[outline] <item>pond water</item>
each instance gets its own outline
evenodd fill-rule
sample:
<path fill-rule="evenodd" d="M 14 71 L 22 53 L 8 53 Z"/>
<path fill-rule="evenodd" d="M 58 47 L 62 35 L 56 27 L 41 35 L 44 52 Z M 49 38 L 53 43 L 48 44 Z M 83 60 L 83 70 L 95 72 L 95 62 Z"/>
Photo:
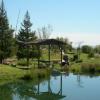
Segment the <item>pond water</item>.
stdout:
<path fill-rule="evenodd" d="M 61 74 L 57 75 L 55 74 L 51 75 L 49 79 L 44 80 L 40 82 L 38 79 L 37 82 L 26 82 L 24 81 L 14 82 L 6 84 L 0 86 L 0 100 L 100 100 L 100 76 L 94 76 L 78 75 L 74 75 L 71 73 L 69 74 Z"/>

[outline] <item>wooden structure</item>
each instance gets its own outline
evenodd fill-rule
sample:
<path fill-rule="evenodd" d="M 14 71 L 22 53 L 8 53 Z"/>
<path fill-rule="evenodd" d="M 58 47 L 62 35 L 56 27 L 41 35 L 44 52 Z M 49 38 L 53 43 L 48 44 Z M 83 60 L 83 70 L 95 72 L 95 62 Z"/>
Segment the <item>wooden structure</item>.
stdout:
<path fill-rule="evenodd" d="M 43 45 L 47 45 L 48 47 L 48 60 L 47 63 L 48 61 L 50 66 L 51 59 L 51 55 L 50 57 L 51 51 L 51 47 L 52 45 L 56 45 L 59 46 L 61 55 L 61 64 L 62 62 L 62 57 L 63 59 L 62 53 L 63 47 L 62 49 L 63 45 L 67 44 L 63 42 L 55 39 L 42 39 L 44 40 L 39 40 L 31 42 L 25 42 L 17 40 L 18 43 L 23 44 L 28 46 L 29 45 L 36 45 L 38 49 L 38 54 L 40 51 L 40 46 Z M 40 64 L 40 57 L 38 57 L 38 68 Z M 27 63 L 29 59 L 29 58 L 27 55 Z M 29 67 L 29 62 L 28 65 Z"/>
<path fill-rule="evenodd" d="M 37 83 L 38 84 L 34 84 L 34 82 L 30 83 L 32 82 L 28 82 L 28 84 L 24 84 L 19 82 L 20 83 L 16 85 L 14 90 L 17 91 L 17 92 L 20 98 L 22 95 L 22 99 L 26 99 L 23 97 L 27 97 L 27 100 L 31 98 L 32 100 L 36 99 L 34 100 L 60 100 L 65 98 L 66 97 L 63 93 L 63 78 L 62 80 L 63 76 L 60 72 L 59 75 L 56 76 L 60 77 L 58 84 L 60 85 L 56 88 L 59 88 L 59 90 L 58 90 L 54 89 L 57 91 L 54 92 L 54 90 L 53 92 L 54 88 L 52 88 L 52 84 L 50 83 L 52 83 L 50 75 L 49 77 L 46 81 L 45 79 L 46 83 L 45 86 L 48 88 L 46 90 L 42 90 L 41 87 L 42 85 L 41 84 L 43 81 L 41 83 L 40 78 L 38 78 Z M 10 85 L 12 86 L 11 83 Z"/>
<path fill-rule="evenodd" d="M 63 90 L 62 86 L 63 86 L 62 73 L 59 72 L 58 74 L 60 74 L 57 76 L 60 76 L 60 83 L 59 81 L 60 85 L 59 88 L 61 89 L 56 93 L 53 92 L 51 88 L 51 78 L 49 77 L 48 81 L 47 85 L 48 83 L 48 90 L 46 92 L 42 92 L 41 93 L 40 88 L 41 87 L 38 79 L 38 89 L 37 90 L 38 98 L 42 98 L 44 100 L 48 99 L 49 100 L 53 100 L 51 99 L 55 100 L 59 100 L 64 98 L 67 97 L 63 95 L 63 91 L 62 88 Z M 37 98 L 37 100 L 38 100 L 38 99 Z"/>

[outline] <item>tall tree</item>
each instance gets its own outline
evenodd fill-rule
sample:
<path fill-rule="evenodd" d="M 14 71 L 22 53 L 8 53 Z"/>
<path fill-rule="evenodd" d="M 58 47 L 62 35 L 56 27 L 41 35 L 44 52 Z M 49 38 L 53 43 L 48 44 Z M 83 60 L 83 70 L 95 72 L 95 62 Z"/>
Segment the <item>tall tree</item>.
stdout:
<path fill-rule="evenodd" d="M 37 39 L 35 30 L 34 32 L 32 31 L 31 30 L 32 24 L 30 20 L 29 12 L 27 11 L 24 18 L 23 23 L 21 23 L 21 27 L 18 34 L 17 38 L 19 41 L 28 42 L 33 41 Z M 20 44 L 18 44 L 17 58 L 19 59 L 22 58 L 26 58 L 28 55 L 30 59 L 31 57 L 32 59 L 33 47 L 32 46 L 28 46 Z"/>
<path fill-rule="evenodd" d="M 7 17 L 7 13 L 5 9 L 3 0 L 2 0 L 0 8 L 0 63 L 3 63 L 5 59 L 11 55 L 12 47 L 13 31 L 9 26 L 8 18 Z"/>
<path fill-rule="evenodd" d="M 46 25 L 48 26 L 45 26 L 41 28 L 38 29 L 38 38 L 41 39 L 46 39 L 50 38 L 50 36 L 53 30 L 51 25 Z"/>

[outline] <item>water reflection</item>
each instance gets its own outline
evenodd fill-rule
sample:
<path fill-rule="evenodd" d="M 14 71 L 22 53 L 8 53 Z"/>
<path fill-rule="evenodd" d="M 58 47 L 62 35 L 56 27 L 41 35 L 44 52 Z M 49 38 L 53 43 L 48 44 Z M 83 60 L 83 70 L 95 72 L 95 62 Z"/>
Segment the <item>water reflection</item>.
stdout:
<path fill-rule="evenodd" d="M 59 100 L 65 97 L 62 92 L 62 84 L 63 86 L 62 81 L 62 74 L 60 74 L 60 78 L 59 82 L 60 86 L 58 87 L 60 88 L 59 91 L 58 90 L 55 94 L 52 90 L 51 87 L 51 75 L 48 79 L 47 81 L 46 79 L 47 84 L 44 85 L 47 85 L 47 91 L 44 91 L 40 90 L 41 86 L 41 82 L 39 78 L 38 77 L 37 82 L 29 82 L 23 81 L 15 82 L 3 85 L 4 86 L 0 86 L 0 100 L 47 100 L 45 99 L 50 100 Z"/>
<path fill-rule="evenodd" d="M 47 88 L 48 87 L 47 91 L 44 92 L 40 91 L 40 84 L 38 84 L 38 94 L 37 98 L 36 96 L 37 100 L 47 100 L 45 99 L 50 100 L 59 100 L 65 97 L 62 93 L 62 74 L 60 74 L 60 88 L 59 86 L 60 90 L 58 91 L 56 91 L 56 93 L 53 92 L 51 88 L 51 80 L 50 76 L 47 82 L 48 82 L 47 86 L 48 84 Z M 38 83 L 39 83 L 39 82 L 38 81 Z"/>
<path fill-rule="evenodd" d="M 6 85 L 0 86 L 0 100 L 13 100 L 12 96 L 13 92 L 13 90 L 11 88 L 10 84 Z"/>
<path fill-rule="evenodd" d="M 99 88 L 100 83 L 100 79 L 99 75 L 97 78 L 96 76 L 91 78 L 91 77 L 84 75 L 77 74 L 77 75 L 70 74 L 66 73 L 63 73 L 53 72 L 51 76 L 47 79 L 41 80 L 39 78 L 34 81 L 21 81 L 13 82 L 6 84 L 0 86 L 0 100 L 47 100 L 45 99 L 50 100 L 95 100 L 96 97 L 96 100 L 100 100 L 100 94 L 99 96 L 100 86 Z"/>

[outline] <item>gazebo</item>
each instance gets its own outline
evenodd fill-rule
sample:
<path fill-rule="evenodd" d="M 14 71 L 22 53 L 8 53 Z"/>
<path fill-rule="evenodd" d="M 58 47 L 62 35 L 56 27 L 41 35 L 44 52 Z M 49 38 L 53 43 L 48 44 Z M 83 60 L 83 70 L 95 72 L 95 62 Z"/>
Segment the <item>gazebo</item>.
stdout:
<path fill-rule="evenodd" d="M 62 99 L 66 97 L 67 96 L 63 94 L 63 78 L 62 80 L 63 76 L 62 78 L 62 73 L 59 73 L 59 78 L 60 76 L 59 83 L 60 83 L 59 90 L 55 92 L 53 90 L 51 87 L 52 83 L 51 85 L 51 78 L 50 77 L 46 80 L 47 82 L 46 86 L 47 84 L 47 90 L 44 91 L 44 89 L 42 92 L 41 87 L 40 79 L 38 77 L 37 83 L 38 84 L 33 87 L 34 86 L 30 86 L 32 87 L 30 88 L 26 86 L 24 86 L 25 88 L 25 91 L 24 88 L 21 89 L 20 93 L 21 93 L 23 97 L 25 96 L 33 98 L 31 99 L 42 100 L 47 100 L 45 99 L 50 100 L 58 100 Z M 22 88 L 23 86 L 24 85 L 26 84 L 21 85 Z"/>
<path fill-rule="evenodd" d="M 36 40 L 36 41 L 32 41 L 32 42 L 23 42 L 23 41 L 19 41 L 18 39 L 17 41 L 19 44 L 23 44 L 25 45 L 28 46 L 28 45 L 36 45 L 38 49 L 38 54 L 40 52 L 40 47 L 41 45 L 47 45 L 48 46 L 48 60 L 46 61 L 47 62 L 49 63 L 49 66 L 51 61 L 51 47 L 52 45 L 56 45 L 59 46 L 60 50 L 61 57 L 60 60 L 62 64 L 62 58 L 63 56 L 62 56 L 63 45 L 66 45 L 66 43 L 63 42 L 56 39 L 42 39 L 42 40 Z M 29 66 L 29 56 L 27 56 L 27 66 Z M 38 68 L 40 64 L 40 61 L 42 61 L 40 60 L 40 57 L 38 57 Z M 44 62 L 45 62 L 45 61 Z"/>

